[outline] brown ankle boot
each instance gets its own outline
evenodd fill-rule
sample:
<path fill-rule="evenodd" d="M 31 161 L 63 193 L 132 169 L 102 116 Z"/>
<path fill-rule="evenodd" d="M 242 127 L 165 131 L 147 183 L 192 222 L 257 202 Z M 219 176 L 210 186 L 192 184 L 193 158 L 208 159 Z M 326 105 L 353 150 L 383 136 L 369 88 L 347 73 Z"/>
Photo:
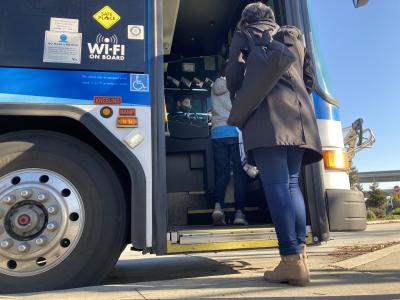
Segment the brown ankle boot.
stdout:
<path fill-rule="evenodd" d="M 308 264 L 308 256 L 306 252 L 306 244 L 301 244 L 299 245 L 300 247 L 300 254 L 303 258 L 304 262 L 307 272 L 309 280 L 310 280 L 310 272 Z"/>
<path fill-rule="evenodd" d="M 300 253 L 305 259 L 309 258 L 307 257 L 306 248 L 306 244 L 301 244 L 299 245 L 300 249 Z"/>
<path fill-rule="evenodd" d="M 306 267 L 303 256 L 300 254 L 293 254 L 295 255 L 281 256 L 281 261 L 274 271 L 270 272 L 265 272 L 264 276 L 265 280 L 276 283 L 289 283 L 290 285 L 301 286 L 307 286 L 310 281 L 309 273 Z"/>

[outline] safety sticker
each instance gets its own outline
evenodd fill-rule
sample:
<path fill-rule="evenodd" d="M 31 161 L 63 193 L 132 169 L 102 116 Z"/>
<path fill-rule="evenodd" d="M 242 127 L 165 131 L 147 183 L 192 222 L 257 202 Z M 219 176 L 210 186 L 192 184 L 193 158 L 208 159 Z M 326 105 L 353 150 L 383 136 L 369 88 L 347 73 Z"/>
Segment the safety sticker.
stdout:
<path fill-rule="evenodd" d="M 128 25 L 128 39 L 137 40 L 144 40 L 144 26 L 140 25 Z"/>
<path fill-rule="evenodd" d="M 82 33 L 64 33 L 58 32 L 46 31 L 45 36 L 44 53 L 43 58 L 43 62 L 58 63 L 81 64 Z"/>
<path fill-rule="evenodd" d="M 89 55 L 90 59 L 98 60 L 121 61 L 125 60 L 125 45 L 119 43 L 118 36 L 114 34 L 110 36 L 103 36 L 102 34 L 98 34 L 96 38 L 96 43 L 88 43 Z"/>
<path fill-rule="evenodd" d="M 95 14 L 93 16 L 94 19 L 101 25 L 106 29 L 109 29 L 117 23 L 121 18 L 111 7 L 107 6 L 105 6 L 99 11 Z"/>
<path fill-rule="evenodd" d="M 149 75 L 147 74 L 130 74 L 130 90 L 134 92 L 149 92 Z"/>
<path fill-rule="evenodd" d="M 50 31 L 67 32 L 77 33 L 79 28 L 79 20 L 77 19 L 57 18 L 51 17 L 50 22 Z"/>
<path fill-rule="evenodd" d="M 94 104 L 97 105 L 121 105 L 122 101 L 122 97 L 118 96 L 94 96 Z"/>

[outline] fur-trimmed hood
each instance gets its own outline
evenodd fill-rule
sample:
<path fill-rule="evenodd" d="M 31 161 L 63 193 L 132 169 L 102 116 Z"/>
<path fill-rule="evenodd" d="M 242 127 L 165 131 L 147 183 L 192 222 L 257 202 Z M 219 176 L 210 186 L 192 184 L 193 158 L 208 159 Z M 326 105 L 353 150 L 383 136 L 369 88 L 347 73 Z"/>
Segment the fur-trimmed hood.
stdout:
<path fill-rule="evenodd" d="M 258 21 L 260 22 L 245 25 L 243 26 L 240 25 L 238 28 L 240 31 L 247 29 L 254 29 L 257 31 L 258 31 L 262 32 L 266 30 L 270 31 L 271 35 L 275 35 L 278 31 L 280 28 L 280 27 L 277 23 L 269 21 Z"/>

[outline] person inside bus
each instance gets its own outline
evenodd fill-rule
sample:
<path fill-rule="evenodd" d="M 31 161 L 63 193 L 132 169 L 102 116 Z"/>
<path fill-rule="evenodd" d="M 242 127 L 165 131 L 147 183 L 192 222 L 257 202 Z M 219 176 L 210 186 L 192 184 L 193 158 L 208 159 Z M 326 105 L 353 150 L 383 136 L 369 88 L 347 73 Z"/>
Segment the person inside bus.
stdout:
<path fill-rule="evenodd" d="M 185 96 L 180 100 L 176 101 L 176 106 L 175 113 L 178 114 L 185 114 L 190 113 L 192 108 L 190 96 Z"/>
<path fill-rule="evenodd" d="M 171 117 L 169 117 L 171 121 L 176 120 L 180 120 L 189 119 L 189 115 L 192 109 L 191 100 L 189 96 L 185 96 L 178 100 L 176 101 L 176 105 L 175 110 L 169 116 Z"/>
<path fill-rule="evenodd" d="M 180 111 L 184 113 L 190 113 L 192 108 L 191 99 L 188 97 L 184 97 L 181 102 L 179 110 Z"/>
<path fill-rule="evenodd" d="M 280 28 L 275 21 L 275 17 L 272 9 L 260 1 L 246 6 L 231 43 L 229 53 L 229 62 L 227 68 L 227 83 L 230 93 L 234 96 L 239 89 L 245 76 L 246 62 L 243 53 L 250 53 L 248 42 L 243 30 L 247 31 L 255 41 L 261 38 L 266 30 L 276 40 L 281 42 L 288 46 L 297 59 L 247 120 L 242 129 L 244 144 L 248 158 L 255 162 L 260 174 L 261 181 L 278 238 L 281 260 L 278 266 L 271 272 L 265 272 L 264 277 L 267 281 L 273 282 L 288 283 L 294 285 L 306 285 L 311 281 L 305 253 L 306 235 L 306 216 L 304 200 L 299 185 L 299 178 L 302 165 L 313 163 L 322 160 L 322 149 L 316 121 L 311 102 L 310 94 L 314 88 L 315 77 L 310 57 L 306 51 L 302 34 L 298 28 L 286 26 Z"/>
<path fill-rule="evenodd" d="M 229 92 L 227 88 L 225 74 L 226 62 L 221 69 L 219 76 L 212 86 L 211 91 L 212 115 L 211 121 L 212 125 L 211 136 L 214 151 L 215 169 L 215 190 L 214 192 L 215 206 L 212 216 L 214 225 L 226 225 L 224 210 L 224 202 L 226 190 L 231 177 L 231 171 L 233 171 L 234 181 L 235 208 L 234 225 L 248 225 L 244 212 L 246 193 L 246 175 L 243 169 L 241 161 L 239 145 L 239 137 L 238 128 L 226 124 L 232 107 Z"/>

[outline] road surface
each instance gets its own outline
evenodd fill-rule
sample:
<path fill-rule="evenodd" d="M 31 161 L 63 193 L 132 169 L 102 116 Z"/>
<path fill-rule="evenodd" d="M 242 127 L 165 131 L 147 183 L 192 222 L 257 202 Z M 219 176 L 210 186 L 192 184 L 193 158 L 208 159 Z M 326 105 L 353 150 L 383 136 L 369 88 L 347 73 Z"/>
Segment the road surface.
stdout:
<path fill-rule="evenodd" d="M 351 259 L 355 254 L 362 255 L 370 245 L 384 245 L 390 242 L 400 242 L 400 223 L 394 224 L 369 225 L 366 232 L 334 233 L 329 243 L 309 249 L 309 257 L 312 273 L 312 284 L 306 288 L 292 287 L 282 284 L 273 284 L 263 281 L 262 274 L 267 269 L 272 269 L 279 260 L 278 252 L 274 250 L 241 251 L 160 257 L 150 255 L 142 256 L 130 251 L 125 251 L 105 285 L 80 289 L 26 295 L 0 296 L 0 299 L 87 299 L 215 299 L 232 298 L 255 299 L 269 298 L 290 299 L 307 299 L 311 297 L 318 299 L 400 299 L 400 247 L 396 245 L 374 252 L 373 261 L 362 261 L 364 257 L 372 254 L 360 256 L 362 264 L 350 269 L 342 269 L 335 266 L 338 261 Z"/>

